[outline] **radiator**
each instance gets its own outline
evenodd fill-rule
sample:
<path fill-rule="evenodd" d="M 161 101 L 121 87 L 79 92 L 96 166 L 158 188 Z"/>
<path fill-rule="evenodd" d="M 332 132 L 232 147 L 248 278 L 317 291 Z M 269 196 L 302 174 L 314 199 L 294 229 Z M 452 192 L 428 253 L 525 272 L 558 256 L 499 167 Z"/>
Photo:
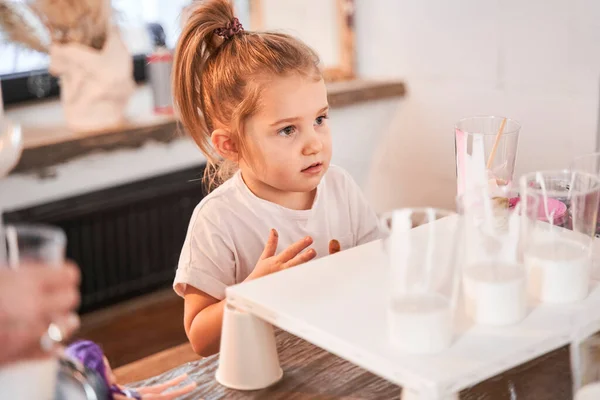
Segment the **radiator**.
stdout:
<path fill-rule="evenodd" d="M 200 166 L 173 173 L 104 190 L 4 214 L 7 223 L 22 222 L 36 222 L 56 225 L 63 229 L 67 236 L 67 256 L 79 265 L 82 275 L 81 290 L 82 300 L 80 312 L 84 313 L 171 285 L 173 280 L 178 259 L 193 209 L 204 196 L 205 192 L 200 180 L 205 166 Z"/>

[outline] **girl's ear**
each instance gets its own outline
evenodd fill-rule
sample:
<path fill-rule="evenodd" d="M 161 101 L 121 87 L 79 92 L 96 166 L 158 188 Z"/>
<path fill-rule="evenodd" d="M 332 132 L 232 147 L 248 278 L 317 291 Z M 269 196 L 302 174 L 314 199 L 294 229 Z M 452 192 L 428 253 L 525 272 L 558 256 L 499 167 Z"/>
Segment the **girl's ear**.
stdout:
<path fill-rule="evenodd" d="M 239 151 L 237 146 L 230 132 L 224 129 L 217 129 L 212 132 L 211 136 L 211 140 L 214 148 L 220 156 L 227 160 L 232 161 L 237 163 L 239 159 Z"/>

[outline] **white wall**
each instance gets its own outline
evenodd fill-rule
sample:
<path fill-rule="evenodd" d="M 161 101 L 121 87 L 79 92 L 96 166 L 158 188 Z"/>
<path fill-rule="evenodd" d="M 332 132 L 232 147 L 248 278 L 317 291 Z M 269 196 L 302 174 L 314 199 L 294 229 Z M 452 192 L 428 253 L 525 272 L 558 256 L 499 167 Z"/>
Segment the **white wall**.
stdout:
<path fill-rule="evenodd" d="M 600 51 L 600 1 L 594 0 L 388 0 L 356 0 L 358 70 L 363 77 L 400 78 L 406 81 L 408 94 L 396 113 L 370 184 L 372 201 L 378 209 L 410 205 L 432 205 L 452 208 L 455 191 L 453 124 L 462 117 L 480 114 L 508 115 L 522 123 L 517 173 L 539 169 L 566 167 L 573 156 L 596 150 L 599 101 Z"/>
<path fill-rule="evenodd" d="M 390 125 L 392 119 L 401 102 L 399 98 L 393 98 L 332 109 L 329 114 L 330 118 L 329 122 L 331 127 L 333 152 L 332 162 L 346 169 L 364 191 L 368 191 L 372 177 L 372 166 L 376 158 L 381 151 L 381 144 L 385 142 L 384 137 Z"/>
<path fill-rule="evenodd" d="M 262 20 L 264 26 L 259 30 L 276 31 L 281 31 L 299 38 L 313 48 L 319 55 L 324 66 L 337 66 L 340 62 L 339 52 L 340 32 L 336 11 L 337 0 L 297 0 L 293 1 L 287 0 L 261 0 Z"/>

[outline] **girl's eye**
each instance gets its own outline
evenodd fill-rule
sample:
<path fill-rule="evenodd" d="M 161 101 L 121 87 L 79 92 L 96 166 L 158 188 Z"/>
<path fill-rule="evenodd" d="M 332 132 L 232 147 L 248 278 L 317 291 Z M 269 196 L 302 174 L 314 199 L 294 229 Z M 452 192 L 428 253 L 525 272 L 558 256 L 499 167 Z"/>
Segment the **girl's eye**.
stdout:
<path fill-rule="evenodd" d="M 288 126 L 278 131 L 278 135 L 281 136 L 286 137 L 290 137 L 295 131 L 296 130 L 294 126 Z"/>
<path fill-rule="evenodd" d="M 319 126 L 324 124 L 326 119 L 328 119 L 328 117 L 327 115 L 323 115 L 318 117 L 315 119 L 315 125 Z"/>

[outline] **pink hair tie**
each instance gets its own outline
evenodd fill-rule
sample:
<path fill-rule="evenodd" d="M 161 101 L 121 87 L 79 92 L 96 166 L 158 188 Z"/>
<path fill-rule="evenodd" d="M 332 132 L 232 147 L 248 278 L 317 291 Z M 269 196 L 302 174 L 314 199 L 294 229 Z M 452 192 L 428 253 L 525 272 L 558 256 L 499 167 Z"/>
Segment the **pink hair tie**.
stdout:
<path fill-rule="evenodd" d="M 226 27 L 219 28 L 215 29 L 214 33 L 219 36 L 227 40 L 231 38 L 235 35 L 244 30 L 242 25 L 237 18 L 233 18 L 230 22 L 227 23 Z"/>

